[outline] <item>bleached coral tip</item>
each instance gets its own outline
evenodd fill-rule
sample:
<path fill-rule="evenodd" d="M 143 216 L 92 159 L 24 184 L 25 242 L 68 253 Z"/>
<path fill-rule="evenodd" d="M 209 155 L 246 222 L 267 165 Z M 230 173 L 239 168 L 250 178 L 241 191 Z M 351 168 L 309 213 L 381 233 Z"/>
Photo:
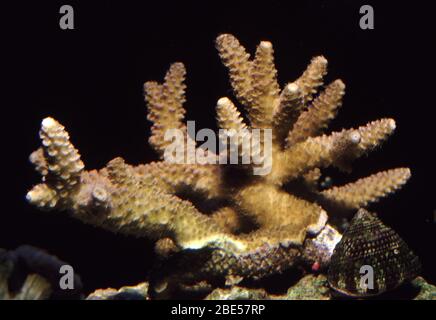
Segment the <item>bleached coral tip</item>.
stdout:
<path fill-rule="evenodd" d="M 314 61 L 321 64 L 327 64 L 328 62 L 326 58 L 324 56 L 320 55 L 321 56 L 317 56 L 313 58 Z"/>
<path fill-rule="evenodd" d="M 299 90 L 299 86 L 295 83 L 290 83 L 286 86 L 286 90 L 291 93 L 297 93 Z"/>
<path fill-rule="evenodd" d="M 230 104 L 231 103 L 230 99 L 226 97 L 224 97 L 220 98 L 217 102 L 217 106 L 219 107 L 223 107 Z"/>
<path fill-rule="evenodd" d="M 361 138 L 361 136 L 359 132 L 358 131 L 354 131 L 349 134 L 349 138 L 350 142 L 354 144 L 358 144 L 360 142 Z"/>
<path fill-rule="evenodd" d="M 411 175 L 411 171 L 410 168 L 401 168 L 400 170 L 402 171 L 403 175 L 406 180 L 410 178 L 412 174 Z"/>
<path fill-rule="evenodd" d="M 227 39 L 237 40 L 233 35 L 224 33 L 225 34 L 221 34 L 216 38 L 216 42 L 219 44 L 221 42 L 226 40 Z"/>
<path fill-rule="evenodd" d="M 333 82 L 342 89 L 345 89 L 345 83 L 340 79 L 338 79 Z"/>
<path fill-rule="evenodd" d="M 272 43 L 268 41 L 261 41 L 259 46 L 263 49 L 271 49 L 272 47 Z"/>
<path fill-rule="evenodd" d="M 35 188 L 31 190 L 26 194 L 26 201 L 32 204 L 37 204 L 43 198 L 41 193 L 39 189 L 35 190 Z"/>
<path fill-rule="evenodd" d="M 41 124 L 42 128 L 47 129 L 54 127 L 57 123 L 56 120 L 55 120 L 51 117 L 48 117 L 44 118 Z"/>
<path fill-rule="evenodd" d="M 32 191 L 29 191 L 26 195 L 26 201 L 29 201 L 27 202 L 32 203 Z"/>
<path fill-rule="evenodd" d="M 396 127 L 396 123 L 394 119 L 388 119 L 388 122 L 387 123 L 390 129 L 394 130 Z"/>

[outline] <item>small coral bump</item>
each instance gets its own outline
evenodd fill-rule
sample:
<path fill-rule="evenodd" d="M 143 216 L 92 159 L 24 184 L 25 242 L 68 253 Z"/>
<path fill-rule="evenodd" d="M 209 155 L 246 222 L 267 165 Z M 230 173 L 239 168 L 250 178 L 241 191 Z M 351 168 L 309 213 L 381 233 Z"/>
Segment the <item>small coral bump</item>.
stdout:
<path fill-rule="evenodd" d="M 285 90 L 291 94 L 296 94 L 300 91 L 299 88 L 298 84 L 294 83 L 290 83 L 286 85 L 284 89 Z"/>
<path fill-rule="evenodd" d="M 94 205 L 97 207 L 107 208 L 109 206 L 110 200 L 110 196 L 106 190 L 103 187 L 99 186 L 95 186 L 91 194 Z"/>
<path fill-rule="evenodd" d="M 29 160 L 35 167 L 36 171 L 38 171 L 42 176 L 46 176 L 48 173 L 48 169 L 46 160 L 44 156 L 44 153 L 43 148 L 40 148 L 35 151 L 29 156 Z"/>
<path fill-rule="evenodd" d="M 43 209 L 50 209 L 55 207 L 57 203 L 57 196 L 55 190 L 51 189 L 45 184 L 38 184 L 29 191 L 26 195 L 26 200 L 30 203 L 35 205 Z"/>
<path fill-rule="evenodd" d="M 396 123 L 394 119 L 388 119 L 387 122 L 388 126 L 391 130 L 395 130 L 396 128 Z"/>
<path fill-rule="evenodd" d="M 155 251 L 159 256 L 163 258 L 167 258 L 171 256 L 173 254 L 180 251 L 180 248 L 176 245 L 172 239 L 168 238 L 163 238 L 158 240 L 155 244 Z"/>
<path fill-rule="evenodd" d="M 359 144 L 361 140 L 361 136 L 359 132 L 357 131 L 351 131 L 348 135 L 348 139 L 350 142 L 350 143 L 355 145 Z"/>

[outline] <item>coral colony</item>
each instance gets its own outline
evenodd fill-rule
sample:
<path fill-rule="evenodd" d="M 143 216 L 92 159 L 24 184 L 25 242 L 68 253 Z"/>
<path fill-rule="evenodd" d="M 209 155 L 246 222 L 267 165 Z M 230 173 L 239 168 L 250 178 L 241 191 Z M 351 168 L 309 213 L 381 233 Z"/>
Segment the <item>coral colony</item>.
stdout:
<path fill-rule="evenodd" d="M 233 100 L 227 97 L 219 98 L 216 107 L 216 117 L 221 133 L 216 141 L 212 132 L 198 132 L 196 139 L 184 121 L 185 83 L 185 66 L 181 63 L 171 64 L 163 83 L 151 81 L 144 84 L 148 118 L 152 123 L 149 142 L 162 160 L 132 167 L 119 157 L 108 162 L 107 166 L 99 170 L 87 170 L 64 127 L 51 116 L 42 121 L 40 133 L 43 146 L 31 154 L 30 159 L 43 180 L 26 194 L 28 202 L 44 210 L 67 211 L 74 217 L 86 223 L 115 232 L 153 239 L 158 257 L 155 269 L 149 274 L 150 296 L 158 298 L 170 298 L 175 292 L 223 290 L 223 286 L 233 288 L 244 279 L 256 280 L 308 262 L 314 271 L 327 267 L 334 248 L 342 237 L 336 214 L 347 212 L 353 213 L 402 187 L 411 176 L 409 168 L 394 168 L 344 185 L 321 189 L 322 168 L 334 167 L 347 172 L 351 170 L 352 161 L 377 147 L 395 131 L 394 119 L 381 119 L 353 129 L 324 133 L 330 121 L 336 117 L 346 86 L 338 79 L 323 87 L 323 78 L 327 71 L 327 60 L 322 56 L 315 57 L 299 78 L 280 87 L 274 63 L 272 43 L 261 41 L 252 58 L 234 36 L 225 33 L 216 39 L 216 46 L 223 63 L 228 69 L 237 104 L 243 107 L 246 117 L 241 115 Z M 332 282 L 341 290 L 341 276 L 331 275 Z M 383 254 L 387 247 L 374 248 L 375 254 Z M 409 265 L 397 260 L 401 267 L 393 268 L 392 273 Z M 196 142 L 207 140 L 208 144 L 200 146 Z M 412 277 L 404 272 L 400 279 Z M 215 148 L 218 142 L 225 147 Z M 402 251 L 401 257 L 410 257 Z"/>

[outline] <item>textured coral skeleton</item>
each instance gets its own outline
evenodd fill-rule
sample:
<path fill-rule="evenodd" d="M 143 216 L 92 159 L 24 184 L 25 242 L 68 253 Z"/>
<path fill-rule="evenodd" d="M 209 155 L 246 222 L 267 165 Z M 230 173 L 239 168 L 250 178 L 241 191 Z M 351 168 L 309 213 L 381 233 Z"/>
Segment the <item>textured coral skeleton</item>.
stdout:
<path fill-rule="evenodd" d="M 339 79 L 323 87 L 323 78 L 327 71 L 327 60 L 321 56 L 313 58 L 307 68 L 297 80 L 280 87 L 274 62 L 272 44 L 267 41 L 260 42 L 253 58 L 233 35 L 223 34 L 216 39 L 216 46 L 223 63 L 228 69 L 237 104 L 227 97 L 219 98 L 216 107 L 218 127 L 224 129 L 271 128 L 273 136 L 271 173 L 264 176 L 253 176 L 249 165 L 176 164 L 163 161 L 164 150 L 170 142 L 164 140 L 165 132 L 170 129 L 187 130 L 184 121 L 185 83 L 185 66 L 181 63 L 172 64 L 162 83 L 147 81 L 144 86 L 148 117 L 152 124 L 149 142 L 162 160 L 134 167 L 125 163 L 122 158 L 114 158 L 104 169 L 87 171 L 65 128 L 51 116 L 42 121 L 40 133 L 43 146 L 33 153 L 30 159 L 42 177 L 42 182 L 28 192 L 27 198 L 30 203 L 44 210 L 66 210 L 82 221 L 111 231 L 156 240 L 156 251 L 161 258 L 158 264 L 166 266 L 152 283 L 156 291 L 166 291 L 174 281 L 180 285 L 201 287 L 201 281 L 210 277 L 224 277 L 227 284 L 237 283 L 244 278 L 259 278 L 280 272 L 300 263 L 304 249 L 305 240 L 316 237 L 334 216 L 336 209 L 352 211 L 370 204 L 400 188 L 411 177 L 409 168 L 397 168 L 378 173 L 348 184 L 323 190 L 319 187 L 323 169 L 332 166 L 347 172 L 351 169 L 352 161 L 374 149 L 395 131 L 394 119 L 380 119 L 359 127 L 325 134 L 325 130 L 340 108 L 346 85 Z M 239 105 L 244 108 L 243 116 L 238 109 Z M 192 138 L 186 135 L 186 139 L 193 143 Z M 191 199 L 182 194 L 194 195 Z M 234 147 L 241 148 L 240 141 Z M 208 154 L 215 158 L 219 154 Z"/>

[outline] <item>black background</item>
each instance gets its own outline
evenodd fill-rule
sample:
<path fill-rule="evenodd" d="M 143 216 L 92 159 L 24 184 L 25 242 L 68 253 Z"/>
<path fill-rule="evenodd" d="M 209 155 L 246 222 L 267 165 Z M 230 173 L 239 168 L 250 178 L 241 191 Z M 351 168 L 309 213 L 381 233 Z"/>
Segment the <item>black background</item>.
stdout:
<path fill-rule="evenodd" d="M 436 32 L 433 10 L 424 2 L 410 1 L 406 5 L 385 1 L 152 1 L 131 2 L 113 1 L 95 1 L 91 4 L 53 1 L 23 2 L 13 5 L 1 5 L 2 23 L 2 80 L 2 185 L 0 217 L 0 247 L 12 249 L 22 244 L 30 244 L 46 249 L 72 264 L 81 275 L 87 291 L 102 287 L 129 285 L 144 280 L 153 257 L 152 244 L 147 240 L 115 235 L 83 224 L 60 212 L 41 212 L 25 202 L 25 193 L 40 179 L 28 161 L 28 155 L 39 146 L 38 133 L 40 122 L 45 116 L 52 116 L 66 126 L 88 169 L 100 168 L 115 156 L 122 156 L 128 163 L 137 164 L 157 159 L 147 144 L 149 125 L 146 118 L 142 89 L 144 81 L 162 79 L 170 63 L 178 61 L 184 62 L 188 70 L 187 119 L 196 120 L 198 129 L 204 127 L 216 128 L 214 107 L 219 96 L 232 96 L 227 76 L 214 47 L 214 38 L 221 33 L 233 33 L 252 53 L 260 39 L 273 42 L 281 85 L 298 77 L 313 56 L 323 53 L 329 61 L 328 82 L 340 77 L 347 84 L 347 92 L 341 112 L 331 125 L 332 130 L 359 125 L 383 117 L 393 117 L 397 123 L 397 131 L 382 148 L 355 163 L 355 170 L 350 176 L 331 171 L 335 183 L 339 184 L 388 168 L 406 166 L 412 169 L 412 179 L 401 191 L 372 207 L 388 225 L 392 226 L 421 258 L 424 266 L 423 275 L 432 282 L 436 282 L 434 202 L 435 193 L 434 153 L 434 96 L 435 53 L 433 49 Z M 372 4 L 375 12 L 375 30 L 360 30 L 359 25 L 359 7 L 364 4 Z M 71 4 L 75 11 L 75 30 L 60 30 L 59 25 L 59 7 L 64 4 Z"/>

